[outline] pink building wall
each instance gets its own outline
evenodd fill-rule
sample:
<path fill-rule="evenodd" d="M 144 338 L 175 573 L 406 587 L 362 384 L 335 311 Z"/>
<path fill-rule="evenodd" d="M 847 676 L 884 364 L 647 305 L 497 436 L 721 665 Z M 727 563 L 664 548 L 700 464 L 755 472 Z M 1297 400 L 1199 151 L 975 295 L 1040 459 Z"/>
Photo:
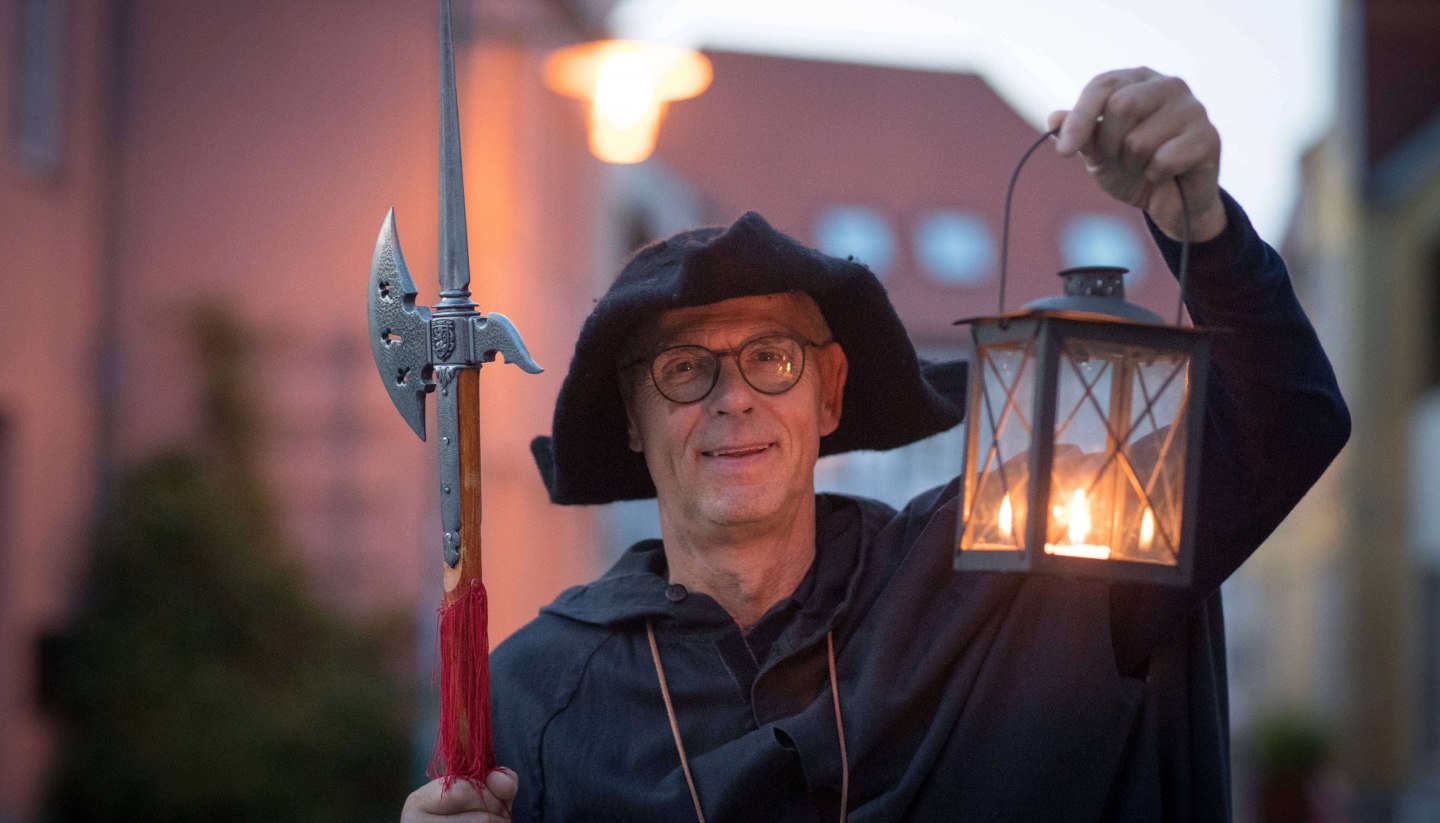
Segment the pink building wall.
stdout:
<path fill-rule="evenodd" d="M 60 164 L 53 175 L 31 176 L 19 165 L 12 133 L 7 128 L 0 171 L 0 285 L 4 290 L 5 356 L 0 359 L 0 413 L 8 430 L 0 505 L 0 816 L 23 813 L 38 783 L 50 740 L 50 727 L 37 710 L 36 641 L 40 633 L 64 620 L 79 571 L 93 504 L 95 452 L 95 319 L 99 310 L 101 235 L 98 224 L 102 170 L 99 94 L 103 7 L 97 2 L 71 3 L 64 43 L 72 53 L 62 77 L 65 111 Z M 18 28 L 0 25 L 0 97 L 0 112 L 12 113 L 17 68 Z M 0 20 L 17 19 L 18 0 L 0 0 Z"/>

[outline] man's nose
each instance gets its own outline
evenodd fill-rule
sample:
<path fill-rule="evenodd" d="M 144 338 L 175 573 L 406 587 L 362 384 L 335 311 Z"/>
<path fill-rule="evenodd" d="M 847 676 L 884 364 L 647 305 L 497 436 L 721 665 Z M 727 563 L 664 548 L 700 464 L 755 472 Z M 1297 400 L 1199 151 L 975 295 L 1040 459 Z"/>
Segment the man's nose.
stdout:
<path fill-rule="evenodd" d="M 705 399 L 708 410 L 715 414 L 748 414 L 753 408 L 755 391 L 745 379 L 739 368 L 738 358 L 731 354 L 720 358 L 716 385 Z"/>

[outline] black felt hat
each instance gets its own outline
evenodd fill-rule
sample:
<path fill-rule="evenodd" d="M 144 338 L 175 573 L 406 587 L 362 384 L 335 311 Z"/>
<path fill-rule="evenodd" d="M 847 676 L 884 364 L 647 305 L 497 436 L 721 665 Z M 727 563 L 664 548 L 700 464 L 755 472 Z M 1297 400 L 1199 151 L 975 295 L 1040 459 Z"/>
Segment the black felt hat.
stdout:
<path fill-rule="evenodd" d="M 705 228 L 686 231 L 643 248 L 634 255 L 585 322 L 556 404 L 552 437 L 536 437 L 531 448 L 553 501 L 562 504 L 596 504 L 656 496 L 643 455 L 630 451 L 616 361 L 637 325 L 664 310 L 709 304 L 736 297 L 802 291 L 813 297 L 850 362 L 840 425 L 820 442 L 820 455 L 895 448 L 951 428 L 960 421 L 964 405 L 965 363 L 921 364 L 880 282 L 863 264 L 819 253 L 774 229 L 758 213 L 748 212 L 728 228 Z"/>

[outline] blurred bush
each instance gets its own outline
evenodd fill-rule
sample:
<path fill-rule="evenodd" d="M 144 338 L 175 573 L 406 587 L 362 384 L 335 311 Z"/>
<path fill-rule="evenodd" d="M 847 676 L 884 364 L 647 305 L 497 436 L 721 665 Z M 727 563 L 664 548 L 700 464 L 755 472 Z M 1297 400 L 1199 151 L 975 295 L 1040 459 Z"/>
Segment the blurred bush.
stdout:
<path fill-rule="evenodd" d="M 410 698 L 402 674 L 413 634 L 407 620 L 393 615 L 360 621 L 334 612 L 316 599 L 291 549 L 279 535 L 253 455 L 259 428 L 243 366 L 243 334 L 224 311 L 202 311 L 195 328 L 207 365 L 205 434 L 198 450 L 157 455 L 119 477 L 96 531 L 81 609 L 69 631 L 53 645 L 50 702 L 65 727 L 43 818 L 55 821 L 340 821 L 393 820 L 408 789 Z"/>
<path fill-rule="evenodd" d="M 1247 734 L 1248 747 L 1255 780 L 1255 810 L 1260 823 L 1308 823 L 1327 818 L 1324 800 L 1326 795 L 1320 784 L 1323 772 L 1332 760 L 1332 741 L 1329 733 L 1315 717 L 1300 711 L 1278 711 L 1259 717 Z"/>

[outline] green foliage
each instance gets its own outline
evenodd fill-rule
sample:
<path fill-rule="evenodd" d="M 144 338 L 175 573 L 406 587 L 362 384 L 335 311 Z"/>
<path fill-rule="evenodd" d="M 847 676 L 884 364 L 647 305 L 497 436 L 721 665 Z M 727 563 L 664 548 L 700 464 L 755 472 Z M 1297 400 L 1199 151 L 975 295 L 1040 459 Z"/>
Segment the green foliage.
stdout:
<path fill-rule="evenodd" d="M 1291 775 L 1305 777 L 1315 774 L 1329 761 L 1332 747 L 1330 737 L 1321 723 L 1311 715 L 1296 711 L 1283 711 L 1266 715 L 1256 721 L 1249 732 L 1249 743 L 1256 771 L 1263 775 Z"/>
<path fill-rule="evenodd" d="M 317 601 L 278 538 L 245 443 L 254 432 L 234 423 L 254 418 L 231 409 L 228 421 L 209 415 L 210 434 L 200 456 L 178 452 L 159 455 L 128 472 L 111 492 L 111 503 L 98 528 L 81 611 L 62 644 L 54 675 L 55 703 L 67 729 L 52 780 L 46 818 L 57 821 L 340 821 L 393 820 L 408 788 L 408 697 L 395 663 L 411 637 L 407 621 L 391 618 L 362 623 L 336 615 Z M 239 402 L 237 329 L 216 314 L 204 321 L 223 351 L 204 345 L 210 366 L 212 403 L 216 384 L 229 386 L 228 401 Z"/>

